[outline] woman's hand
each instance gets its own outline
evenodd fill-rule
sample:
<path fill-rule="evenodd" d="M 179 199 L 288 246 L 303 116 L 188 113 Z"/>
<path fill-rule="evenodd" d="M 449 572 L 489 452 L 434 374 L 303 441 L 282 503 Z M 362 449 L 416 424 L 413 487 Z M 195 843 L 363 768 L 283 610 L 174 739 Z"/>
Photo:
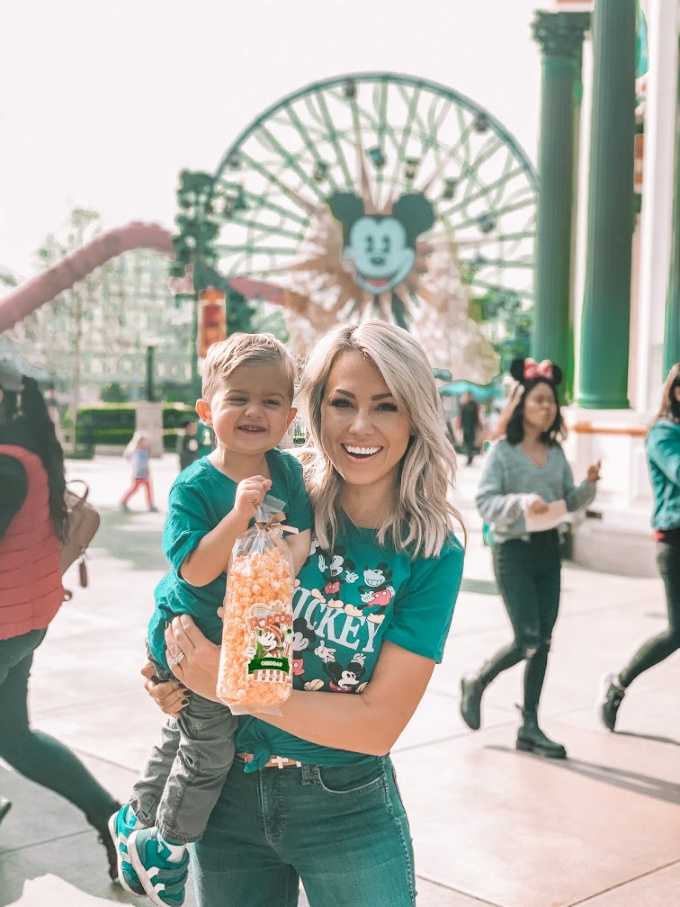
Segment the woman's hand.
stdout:
<path fill-rule="evenodd" d="M 600 459 L 596 464 L 590 466 L 587 473 L 587 481 L 592 483 L 596 482 L 600 479 L 601 461 Z"/>
<path fill-rule="evenodd" d="M 548 504 L 538 495 L 532 495 L 526 504 L 525 511 L 528 515 L 537 516 L 544 514 L 548 511 Z"/>
<path fill-rule="evenodd" d="M 190 616 L 183 614 L 174 618 L 165 631 L 166 653 L 170 668 L 184 686 L 205 698 L 216 702 L 220 701 L 216 695 L 220 647 L 208 640 L 198 628 Z"/>
<path fill-rule="evenodd" d="M 187 690 L 174 680 L 161 683 L 154 682 L 154 666 L 148 661 L 141 670 L 141 674 L 146 678 L 145 687 L 147 691 L 164 713 L 172 717 L 177 718 L 184 707 L 188 702 L 187 697 Z"/>

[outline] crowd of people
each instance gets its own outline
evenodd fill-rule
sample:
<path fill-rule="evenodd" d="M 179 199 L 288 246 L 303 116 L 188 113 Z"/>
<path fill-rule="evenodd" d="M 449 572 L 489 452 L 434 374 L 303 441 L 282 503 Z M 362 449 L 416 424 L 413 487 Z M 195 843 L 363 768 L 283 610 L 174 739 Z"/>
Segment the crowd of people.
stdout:
<path fill-rule="evenodd" d="M 193 420 L 184 425 L 178 443 L 180 472 L 171 489 L 162 545 L 171 569 L 157 587 L 147 643 L 146 689 L 169 719 L 127 803 L 119 805 L 65 745 L 30 728 L 26 695 L 32 660 L 63 600 L 58 548 L 68 532 L 63 456 L 43 396 L 30 378 L 17 385 L 0 375 L 0 700 L 4 723 L 0 754 L 15 770 L 63 795 L 80 808 L 107 847 L 110 870 L 127 891 L 163 906 L 183 903 L 190 854 L 199 907 L 249 907 L 268 902 L 295 907 L 301 881 L 311 906 L 409 907 L 415 904 L 415 868 L 407 818 L 389 752 L 415 712 L 444 650 L 462 577 L 466 534 L 452 501 L 457 461 L 444 424 L 436 383 L 423 348 L 405 331 L 381 321 L 332 330 L 311 353 L 297 382 L 295 362 L 272 335 L 235 335 L 209 349 L 197 415 L 214 440 L 203 457 Z M 481 728 L 483 693 L 500 673 L 524 660 L 524 698 L 516 748 L 544 757 L 565 759 L 566 747 L 541 731 L 538 713 L 560 601 L 561 554 L 557 529 L 566 516 L 594 500 L 602 466 L 595 462 L 577 486 L 560 442 L 565 434 L 558 393 L 562 375 L 558 364 L 525 359 L 511 365 L 516 386 L 484 461 L 475 504 L 493 532 L 493 567 L 514 638 L 461 684 L 460 715 L 471 730 Z M 264 502 L 274 499 L 294 530 L 286 540 L 297 578 L 293 601 L 294 689 L 277 714 L 257 711 L 236 718 L 216 695 L 226 573 L 232 549 Z M 632 680 L 680 648 L 680 363 L 670 373 L 646 445 L 654 499 L 652 523 L 670 616 L 667 631 L 645 643 L 622 670 L 608 677 L 600 707 L 602 723 L 614 731 L 619 707 Z M 126 451 L 134 479 L 120 507 L 142 486 L 153 510 L 148 436 L 136 435 Z M 476 454 L 480 409 L 467 398 L 460 407 L 464 452 L 470 463 Z M 296 454 L 278 447 L 299 409 L 308 433 L 307 444 Z M 12 804 L 0 799 L 0 821 Z"/>

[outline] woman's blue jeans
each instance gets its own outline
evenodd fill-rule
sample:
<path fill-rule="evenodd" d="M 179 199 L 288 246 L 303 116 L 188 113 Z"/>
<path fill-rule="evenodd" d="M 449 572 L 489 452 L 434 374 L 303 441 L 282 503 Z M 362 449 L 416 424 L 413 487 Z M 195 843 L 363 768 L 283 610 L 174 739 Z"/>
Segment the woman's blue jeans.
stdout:
<path fill-rule="evenodd" d="M 295 907 L 298 903 L 299 883 L 301 879 L 311 907 L 412 907 L 415 903 L 415 882 L 412 845 L 408 822 L 396 784 L 393 766 L 388 757 L 377 757 L 369 763 L 342 767 L 313 766 L 269 768 L 246 774 L 242 762 L 235 761 L 202 839 L 195 844 L 193 865 L 198 907 Z"/>

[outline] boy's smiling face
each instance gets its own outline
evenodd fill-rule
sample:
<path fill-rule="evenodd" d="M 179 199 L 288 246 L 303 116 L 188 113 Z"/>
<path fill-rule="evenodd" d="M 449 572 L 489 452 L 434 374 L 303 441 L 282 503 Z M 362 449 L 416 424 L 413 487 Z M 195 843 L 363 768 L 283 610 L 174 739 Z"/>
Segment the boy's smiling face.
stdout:
<path fill-rule="evenodd" d="M 221 379 L 211 401 L 201 400 L 197 402 L 197 410 L 203 422 L 214 429 L 218 444 L 224 453 L 257 457 L 272 449 L 280 442 L 297 412 L 292 406 L 285 369 L 281 365 L 253 363 L 240 366 L 233 370 L 227 378 Z"/>

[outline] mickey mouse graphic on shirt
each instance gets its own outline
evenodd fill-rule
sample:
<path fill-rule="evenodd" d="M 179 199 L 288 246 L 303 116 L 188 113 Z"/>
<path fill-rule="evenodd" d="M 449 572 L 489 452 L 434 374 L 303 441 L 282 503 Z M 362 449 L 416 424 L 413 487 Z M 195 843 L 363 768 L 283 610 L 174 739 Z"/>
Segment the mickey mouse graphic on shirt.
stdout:
<path fill-rule="evenodd" d="M 340 192 L 329 197 L 328 203 L 333 216 L 341 222 L 343 231 L 343 260 L 352 262 L 355 268 L 355 281 L 360 288 L 373 295 L 388 292 L 406 279 L 414 267 L 416 258 L 416 237 L 431 228 L 436 218 L 431 204 L 421 193 L 410 193 L 402 196 L 392 205 L 390 213 L 366 214 L 362 200 L 356 193 Z"/>
<path fill-rule="evenodd" d="M 395 593 L 395 588 L 391 585 L 392 571 L 388 569 L 388 563 L 382 562 L 374 568 L 365 566 L 363 572 L 364 583 L 357 588 L 362 602 L 360 608 L 350 604 L 345 605 L 345 613 L 357 617 L 364 617 L 369 621 L 380 624 L 385 618 L 385 613 Z"/>
<path fill-rule="evenodd" d="M 293 675 L 300 676 L 304 674 L 304 661 L 302 654 L 311 645 L 315 644 L 317 640 L 317 636 L 315 630 L 304 618 L 299 617 L 294 619 L 292 639 L 293 658 L 292 667 Z"/>
<path fill-rule="evenodd" d="M 345 668 L 336 660 L 335 649 L 328 648 L 322 639 L 315 653 L 323 663 L 323 670 L 330 678 L 329 689 L 334 692 L 353 693 L 361 693 L 367 687 L 367 682 L 361 684 L 361 678 L 365 672 L 365 664 L 366 656 L 362 653 L 354 653 Z M 320 689 L 323 685 L 323 681 L 315 681 L 316 686 L 309 685 L 309 689 Z"/>
<path fill-rule="evenodd" d="M 361 653 L 356 653 L 346 667 L 334 661 L 324 663 L 324 670 L 331 679 L 329 686 L 330 691 L 346 693 L 357 693 L 362 692 L 366 685 L 361 683 L 361 678 L 365 672 L 365 655 Z"/>
<path fill-rule="evenodd" d="M 325 553 L 320 553 L 318 557 L 319 568 L 326 582 L 322 593 L 317 589 L 311 590 L 313 596 L 330 608 L 344 608 L 343 602 L 339 598 L 342 583 L 354 583 L 358 578 L 358 574 L 354 573 L 355 565 L 351 559 L 345 557 L 346 552 L 344 547 L 338 546 L 333 551 L 327 562 Z"/>

